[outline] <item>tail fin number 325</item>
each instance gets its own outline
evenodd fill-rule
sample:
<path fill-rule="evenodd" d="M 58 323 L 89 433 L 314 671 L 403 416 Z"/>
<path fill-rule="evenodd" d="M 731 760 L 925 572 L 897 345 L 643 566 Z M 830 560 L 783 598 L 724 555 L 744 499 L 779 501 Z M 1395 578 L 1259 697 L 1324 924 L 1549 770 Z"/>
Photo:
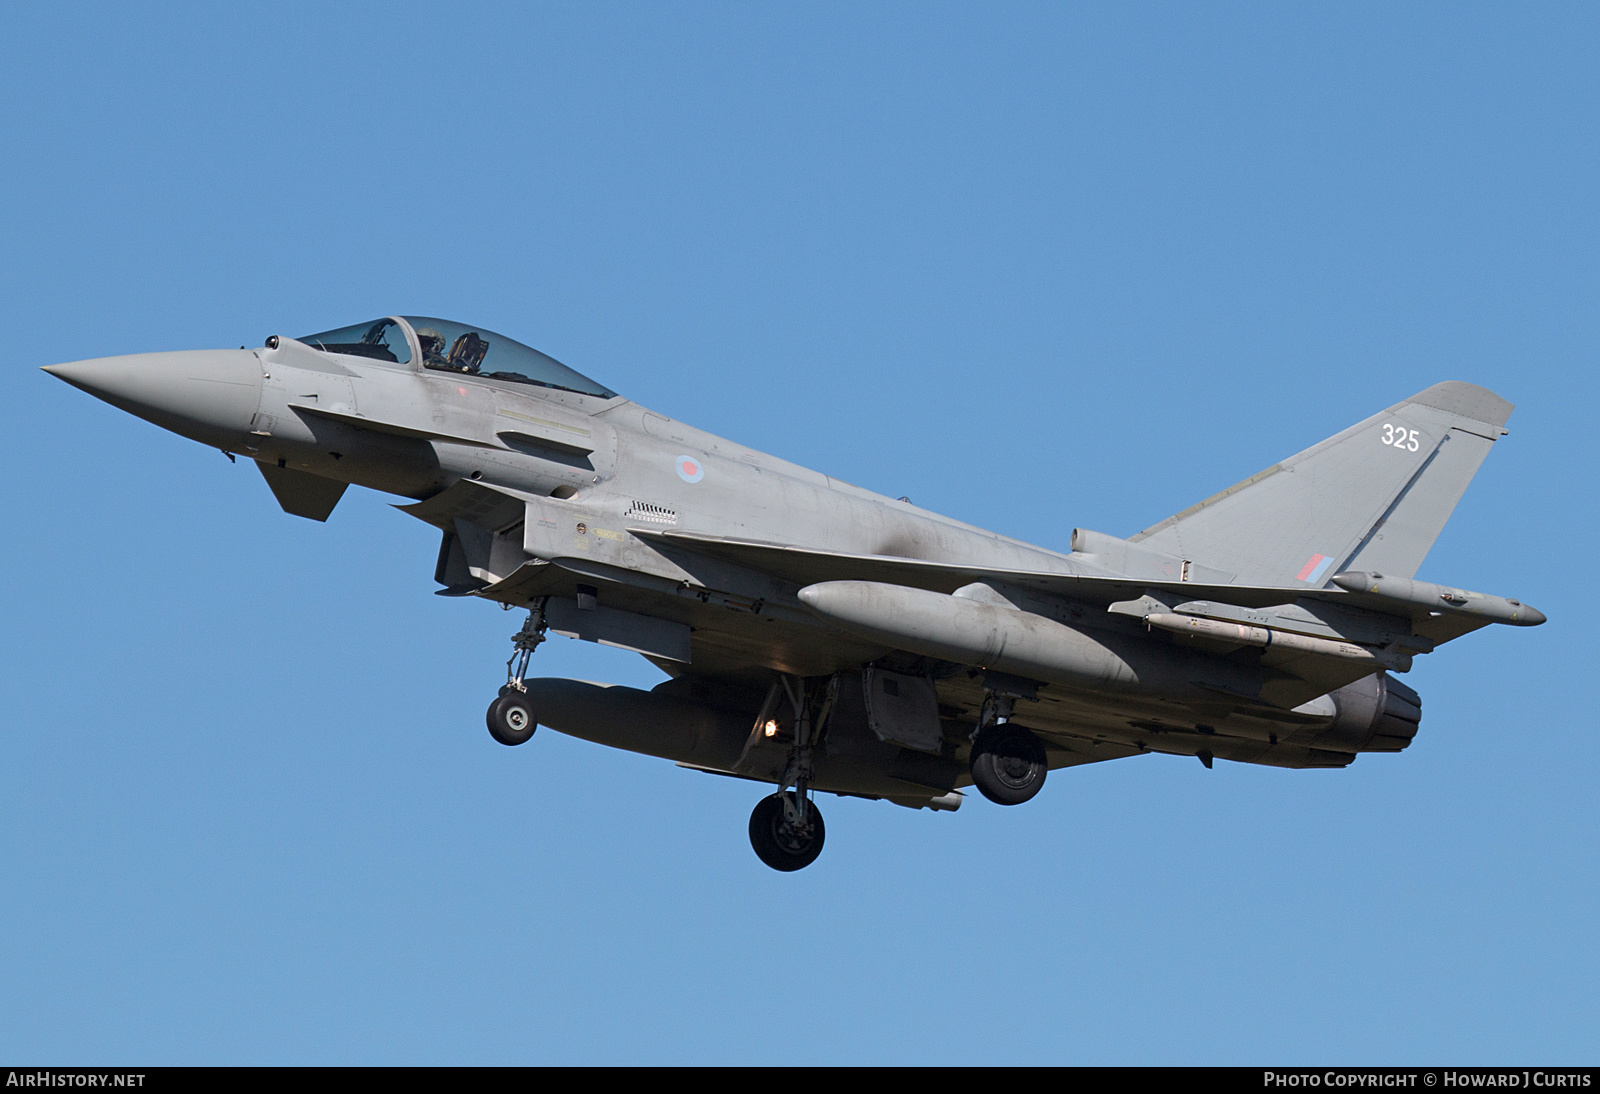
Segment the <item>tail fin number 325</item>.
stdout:
<path fill-rule="evenodd" d="M 1382 443 L 1407 451 L 1416 452 L 1419 448 L 1419 432 L 1414 429 L 1409 429 L 1386 422 L 1382 427 L 1383 432 Z"/>

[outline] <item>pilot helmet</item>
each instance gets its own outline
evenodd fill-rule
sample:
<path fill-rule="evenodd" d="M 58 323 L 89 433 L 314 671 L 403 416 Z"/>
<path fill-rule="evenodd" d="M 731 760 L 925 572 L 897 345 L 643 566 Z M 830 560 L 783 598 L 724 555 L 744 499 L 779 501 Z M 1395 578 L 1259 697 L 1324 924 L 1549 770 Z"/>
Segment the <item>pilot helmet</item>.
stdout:
<path fill-rule="evenodd" d="M 446 342 L 445 337 L 436 329 L 430 327 L 416 328 L 416 333 L 424 359 L 443 359 Z"/>

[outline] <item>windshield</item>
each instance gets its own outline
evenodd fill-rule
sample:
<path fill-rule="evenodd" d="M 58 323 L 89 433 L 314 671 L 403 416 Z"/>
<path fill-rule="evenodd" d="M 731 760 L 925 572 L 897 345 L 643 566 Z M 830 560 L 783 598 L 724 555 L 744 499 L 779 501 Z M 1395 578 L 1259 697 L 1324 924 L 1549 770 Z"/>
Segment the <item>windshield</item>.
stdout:
<path fill-rule="evenodd" d="M 406 316 L 418 338 L 425 368 L 476 375 L 504 381 L 542 386 L 603 398 L 614 398 L 615 393 L 539 351 L 497 333 L 435 318 Z"/>
<path fill-rule="evenodd" d="M 324 351 L 365 357 L 398 364 L 410 363 L 411 350 L 403 328 L 393 319 L 385 318 L 374 321 L 302 337 L 300 341 Z"/>

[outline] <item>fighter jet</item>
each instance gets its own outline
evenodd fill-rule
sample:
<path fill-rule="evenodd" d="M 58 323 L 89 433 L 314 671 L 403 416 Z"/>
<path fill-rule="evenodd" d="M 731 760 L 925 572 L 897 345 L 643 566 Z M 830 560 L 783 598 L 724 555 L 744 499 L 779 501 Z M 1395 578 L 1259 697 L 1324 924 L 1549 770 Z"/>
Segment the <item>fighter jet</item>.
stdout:
<path fill-rule="evenodd" d="M 1154 753 L 1295 768 L 1345 767 L 1361 753 L 1403 751 L 1419 731 L 1421 697 L 1398 679 L 1419 655 L 1488 624 L 1539 625 L 1546 616 L 1517 600 L 1417 580 L 1414 575 L 1514 408 L 1496 394 L 1467 382 L 1441 382 L 1128 538 L 1076 528 L 1067 554 L 1024 543 L 853 486 L 652 412 L 536 350 L 486 329 L 434 318 L 395 316 L 299 338 L 270 336 L 263 348 L 139 354 L 50 366 L 45 371 L 117 407 L 181 435 L 253 461 L 286 513 L 326 521 L 350 483 L 409 499 L 399 510 L 438 529 L 437 592 L 528 611 L 486 724 L 496 742 L 522 746 L 539 727 L 777 788 L 758 800 L 748 827 L 758 858 L 780 872 L 809 866 L 825 843 L 818 792 L 955 811 L 969 786 L 1001 806 L 1033 799 L 1052 769 Z M 530 657 L 550 632 L 639 652 L 670 678 L 649 691 L 528 675 Z"/>

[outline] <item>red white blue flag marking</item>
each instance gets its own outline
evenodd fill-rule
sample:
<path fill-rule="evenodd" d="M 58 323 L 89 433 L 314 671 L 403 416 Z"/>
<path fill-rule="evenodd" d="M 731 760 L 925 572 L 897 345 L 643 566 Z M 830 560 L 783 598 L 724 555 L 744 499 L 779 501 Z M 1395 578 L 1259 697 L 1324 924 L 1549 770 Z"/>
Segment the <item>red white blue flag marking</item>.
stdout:
<path fill-rule="evenodd" d="M 1297 576 L 1297 580 L 1314 584 L 1319 581 L 1333 562 L 1331 557 L 1320 554 L 1313 554 Z"/>
<path fill-rule="evenodd" d="M 681 455 L 675 460 L 677 473 L 681 479 L 691 484 L 700 482 L 704 477 L 704 469 L 702 464 L 695 458 L 685 455 Z"/>

